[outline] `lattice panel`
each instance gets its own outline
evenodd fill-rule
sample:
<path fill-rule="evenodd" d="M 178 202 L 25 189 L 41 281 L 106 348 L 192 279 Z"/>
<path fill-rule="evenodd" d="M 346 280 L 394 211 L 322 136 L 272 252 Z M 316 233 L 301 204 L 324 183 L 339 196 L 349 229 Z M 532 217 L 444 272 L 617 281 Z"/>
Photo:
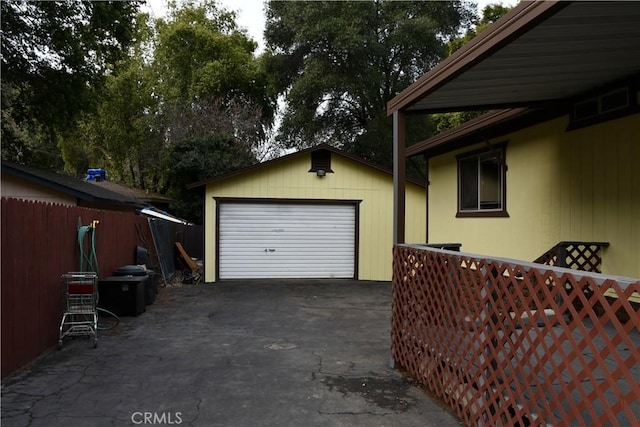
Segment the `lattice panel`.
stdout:
<path fill-rule="evenodd" d="M 599 254 L 599 247 L 594 245 L 586 245 L 571 245 L 566 248 L 566 265 L 570 268 L 586 271 L 597 272 L 601 272 L 600 265 L 601 267 L 601 258 Z"/>
<path fill-rule="evenodd" d="M 635 281 L 623 289 L 620 283 L 597 274 L 574 276 L 570 270 L 525 263 L 521 265 L 434 249 L 398 245 L 394 250 L 392 326 L 392 357 L 397 364 L 439 396 L 469 425 L 571 425 L 582 426 L 605 425 L 640 426 L 640 308 L 627 300 L 633 292 L 640 292 L 640 282 Z M 613 289 L 619 298 L 607 298 L 604 293 Z"/>
<path fill-rule="evenodd" d="M 533 262 L 547 265 L 565 267 L 578 270 L 594 272 L 601 272 L 602 259 L 600 253 L 601 247 L 608 246 L 608 243 L 598 242 L 560 242 Z"/>

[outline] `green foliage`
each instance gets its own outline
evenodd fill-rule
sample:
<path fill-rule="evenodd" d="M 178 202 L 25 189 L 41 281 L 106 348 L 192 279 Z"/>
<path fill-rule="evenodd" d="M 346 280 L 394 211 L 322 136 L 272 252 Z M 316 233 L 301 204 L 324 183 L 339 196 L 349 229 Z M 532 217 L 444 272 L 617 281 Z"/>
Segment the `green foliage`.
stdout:
<path fill-rule="evenodd" d="M 451 55 L 469 41 L 479 34 L 505 14 L 511 10 L 511 7 L 506 7 L 500 4 L 490 4 L 484 7 L 482 17 L 476 24 L 474 28 L 468 29 L 464 36 L 453 39 L 447 45 L 449 55 Z M 486 111 L 466 111 L 464 112 L 458 112 L 434 114 L 431 117 L 435 127 L 435 133 L 439 133 L 458 126 L 467 121 L 479 116 Z"/>
<path fill-rule="evenodd" d="M 272 78 L 273 86 L 284 95 L 286 103 L 278 140 L 282 146 L 301 148 L 325 142 L 365 156 L 369 160 L 387 165 L 390 161 L 389 138 L 392 122 L 386 115 L 386 103 L 442 59 L 446 52 L 444 41 L 455 36 L 474 19 L 472 5 L 459 2 L 391 2 L 385 1 L 351 2 L 290 2 L 270 1 L 268 5 L 265 35 L 268 51 L 265 55 L 265 65 Z"/>
<path fill-rule="evenodd" d="M 431 115 L 431 119 L 434 125 L 434 134 L 438 134 L 447 130 L 458 126 L 484 113 L 486 111 L 465 111 L 463 112 L 440 113 Z"/>
<path fill-rule="evenodd" d="M 60 144 L 67 168 L 80 176 L 89 167 L 104 167 L 109 173 L 110 179 L 140 188 L 157 190 L 156 185 L 160 180 L 159 175 L 165 166 L 161 164 L 163 143 L 162 131 L 157 123 L 158 100 L 154 93 L 154 81 L 156 77 L 145 60 L 142 47 L 149 43 L 150 30 L 146 23 L 147 16 L 141 15 L 137 18 L 136 38 L 138 42 L 128 57 L 114 64 L 112 73 L 106 76 L 103 90 L 96 100 L 96 108 L 83 114 L 77 120 L 74 128 Z"/>
<path fill-rule="evenodd" d="M 61 160 L 57 144 L 80 112 L 92 109 L 95 95 L 111 65 L 121 57 L 133 40 L 133 24 L 139 2 L 78 2 L 72 1 L 40 2 L 28 2 L 13 0 L 3 0 L 1 4 L 2 24 L 2 156 L 15 161 L 48 168 L 60 168 Z"/>
<path fill-rule="evenodd" d="M 448 54 L 451 55 L 466 43 L 479 34 L 512 9 L 501 4 L 488 4 L 483 9 L 482 14 L 482 18 L 476 22 L 475 26 L 467 30 L 464 36 L 456 38 L 450 41 L 447 46 Z"/>
<path fill-rule="evenodd" d="M 223 102 L 242 99 L 249 103 L 259 106 L 263 111 L 263 117 L 268 121 L 273 119 L 275 98 L 266 93 L 266 75 L 253 54 L 258 44 L 248 37 L 245 32 L 238 29 L 235 22 L 235 13 L 218 8 L 214 2 L 205 1 L 201 3 L 185 2 L 179 9 L 174 5 L 168 20 L 159 20 L 156 24 L 158 37 L 155 52 L 155 63 L 158 74 L 162 76 L 160 90 L 167 101 L 187 102 L 216 99 Z"/>
<path fill-rule="evenodd" d="M 184 139 L 172 146 L 170 152 L 168 160 L 171 165 L 168 178 L 171 183 L 168 194 L 174 198 L 175 202 L 172 207 L 176 215 L 197 223 L 202 223 L 202 203 L 203 197 L 200 192 L 187 190 L 185 185 L 198 182 L 257 162 L 251 150 L 228 134 L 211 134 L 209 135 Z"/>
<path fill-rule="evenodd" d="M 256 161 L 253 151 L 259 151 L 265 139 L 265 130 L 272 121 L 275 98 L 268 95 L 265 75 L 259 61 L 252 55 L 257 44 L 236 28 L 234 15 L 209 2 L 198 3 L 188 2 L 177 6 L 173 3 L 167 18 L 147 24 L 147 15 L 137 17 L 136 43 L 126 58 L 117 62 L 105 80 L 104 89 L 96 101 L 96 108 L 82 115 L 76 122 L 76 127 L 61 144 L 67 168 L 81 174 L 88 167 L 104 167 L 108 172 L 110 179 L 140 188 L 168 194 L 175 198 L 176 214 L 196 222 L 200 220 L 202 197 L 196 192 L 186 190 L 186 184 Z"/>

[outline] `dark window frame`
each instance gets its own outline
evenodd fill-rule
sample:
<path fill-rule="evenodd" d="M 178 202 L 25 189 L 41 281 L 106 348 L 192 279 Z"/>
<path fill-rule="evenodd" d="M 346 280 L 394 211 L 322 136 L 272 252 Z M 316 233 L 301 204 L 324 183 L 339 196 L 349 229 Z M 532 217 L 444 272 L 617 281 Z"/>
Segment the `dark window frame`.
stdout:
<path fill-rule="evenodd" d="M 507 210 L 506 171 L 507 173 L 506 156 L 506 151 L 507 141 L 496 144 L 492 144 L 491 147 L 486 147 L 460 154 L 456 156 L 457 176 L 457 211 L 456 218 L 483 217 L 489 218 L 502 217 L 509 217 Z M 476 158 L 479 164 L 481 156 L 493 153 L 500 167 L 500 187 L 501 206 L 497 209 L 483 209 L 479 208 L 475 210 L 467 209 L 461 209 L 462 201 L 462 192 L 461 161 Z M 478 167 L 478 174 L 481 172 Z"/>

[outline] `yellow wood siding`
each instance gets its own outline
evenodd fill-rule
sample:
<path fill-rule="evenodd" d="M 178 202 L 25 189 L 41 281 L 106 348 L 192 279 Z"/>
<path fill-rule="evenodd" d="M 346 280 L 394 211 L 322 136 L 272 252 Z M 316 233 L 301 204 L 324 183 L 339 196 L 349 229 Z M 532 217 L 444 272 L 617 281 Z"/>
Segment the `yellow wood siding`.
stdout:
<path fill-rule="evenodd" d="M 640 163 L 640 113 L 628 117 L 581 129 L 564 134 L 560 146 L 560 151 L 565 167 L 560 169 L 560 180 L 568 184 L 560 186 L 561 193 L 559 199 L 563 214 L 561 218 L 560 233 L 564 240 L 581 240 L 608 241 L 611 245 L 604 251 L 603 264 L 603 271 L 608 273 L 640 278 L 640 174 L 638 170 Z"/>
<path fill-rule="evenodd" d="M 456 154 L 483 147 L 480 145 L 430 159 L 429 220 L 430 242 L 461 242 L 463 251 L 532 261 L 560 241 L 606 241 L 612 245 L 603 252 L 603 273 L 640 278 L 640 174 L 636 171 L 640 160 L 640 114 L 631 116 L 565 133 L 568 118 L 564 117 L 522 130 L 490 142 L 497 143 L 507 140 L 506 157 L 508 168 L 506 181 L 508 218 L 456 218 L 457 202 L 457 171 Z"/>
<path fill-rule="evenodd" d="M 207 185 L 205 199 L 205 281 L 215 281 L 215 217 L 216 205 L 213 197 L 261 198 L 286 199 L 362 200 L 359 206 L 358 278 L 362 280 L 390 280 L 392 271 L 392 248 L 393 188 L 391 176 L 332 153 L 331 167 L 334 173 L 328 173 L 322 178 L 317 177 L 315 173 L 309 173 L 311 162 L 309 154 L 280 162 L 268 167 L 259 168 L 241 175 Z M 425 189 L 409 183 L 407 189 L 407 213 L 406 242 L 421 243 L 425 242 L 426 224 L 426 215 L 425 211 L 426 197 Z"/>

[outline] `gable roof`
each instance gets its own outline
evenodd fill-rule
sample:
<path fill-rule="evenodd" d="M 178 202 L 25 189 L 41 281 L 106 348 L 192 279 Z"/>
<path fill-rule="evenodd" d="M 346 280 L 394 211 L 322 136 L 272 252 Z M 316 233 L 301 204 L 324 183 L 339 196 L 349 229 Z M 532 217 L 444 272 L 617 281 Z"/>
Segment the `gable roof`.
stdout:
<path fill-rule="evenodd" d="M 301 157 L 315 151 L 326 150 L 361 165 L 366 167 L 388 175 L 393 176 L 392 171 L 372 163 L 360 157 L 343 151 L 324 143 L 316 146 L 305 149 L 274 159 L 243 168 L 216 176 L 212 178 L 187 185 L 187 189 L 192 189 L 227 179 L 257 170 L 272 167 L 290 160 Z M 424 187 L 426 184 L 414 180 L 408 179 L 408 181 L 416 185 Z"/>
<path fill-rule="evenodd" d="M 602 85 L 631 77 L 640 73 L 640 2 L 542 1 L 523 1 L 508 13 L 387 103 L 388 115 L 398 111 L 430 113 L 452 111 L 498 109 L 554 105 Z"/>
<path fill-rule="evenodd" d="M 118 193 L 82 180 L 70 175 L 66 175 L 17 164 L 2 160 L 2 172 L 57 191 L 87 202 L 105 204 L 122 205 L 134 207 L 140 207 L 145 204 L 137 198 Z"/>

